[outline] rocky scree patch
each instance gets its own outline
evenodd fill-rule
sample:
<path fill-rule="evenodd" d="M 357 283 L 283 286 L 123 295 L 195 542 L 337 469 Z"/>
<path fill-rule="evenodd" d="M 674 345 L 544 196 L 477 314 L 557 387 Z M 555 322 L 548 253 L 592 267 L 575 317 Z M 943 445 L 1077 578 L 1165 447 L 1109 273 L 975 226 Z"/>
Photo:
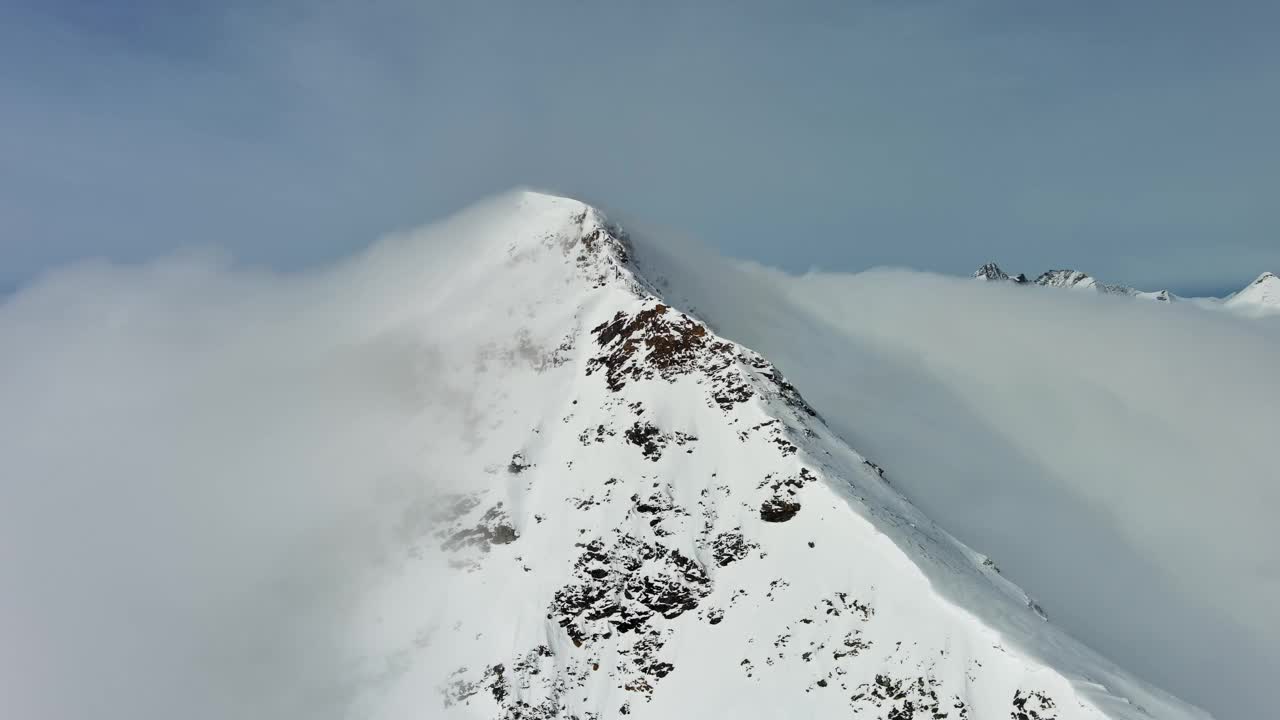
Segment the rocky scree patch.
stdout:
<path fill-rule="evenodd" d="M 573 714 L 566 703 L 570 691 L 585 687 L 587 678 L 591 670 L 586 662 L 570 660 L 564 667 L 556 667 L 552 650 L 544 644 L 515 657 L 510 664 L 496 664 L 485 667 L 478 677 L 464 666 L 455 670 L 440 690 L 445 708 L 460 704 L 470 705 L 473 697 L 482 693 L 491 698 L 498 709 L 497 720 L 600 720 L 596 713 Z"/>
<path fill-rule="evenodd" d="M 574 567 L 574 580 L 556 591 L 546 617 L 563 627 L 575 646 L 591 648 L 600 641 L 613 640 L 621 660 L 615 672 L 626 688 L 646 695 L 651 693 L 655 682 L 671 672 L 675 666 L 659 658 L 659 654 L 671 631 L 654 623 L 655 618 L 673 619 L 695 608 L 712 590 L 711 580 L 703 567 L 677 550 L 623 533 L 612 544 L 598 538 L 582 546 L 583 550 Z"/>
<path fill-rule="evenodd" d="M 452 526 L 437 532 L 437 537 L 442 539 L 441 550 L 453 554 L 449 562 L 452 567 L 473 570 L 478 568 L 482 556 L 490 552 L 492 546 L 510 544 L 518 539 L 519 535 L 502 503 L 498 502 L 477 519 L 474 525 L 458 522 Z M 460 502 L 470 503 L 470 500 Z"/>

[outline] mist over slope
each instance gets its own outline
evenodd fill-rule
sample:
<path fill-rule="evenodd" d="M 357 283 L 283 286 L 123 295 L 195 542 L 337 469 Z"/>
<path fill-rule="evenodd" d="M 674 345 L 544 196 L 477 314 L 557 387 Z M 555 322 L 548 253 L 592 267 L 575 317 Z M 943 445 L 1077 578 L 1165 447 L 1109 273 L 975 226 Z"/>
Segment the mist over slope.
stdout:
<path fill-rule="evenodd" d="M 483 338 L 494 316 L 474 288 L 495 286 L 472 246 L 519 233 L 500 197 L 439 225 L 391 238 L 334 267 L 291 276 L 260 272 L 199 255 L 138 266 L 81 265 L 45 277 L 0 305 L 0 452 L 5 500 L 0 506 L 0 578 L 11 591 L 0 597 L 0 629 L 12 640 L 0 652 L 0 714 L 16 718 L 340 717 L 359 683 L 378 682 L 358 672 L 353 608 L 384 567 L 407 510 L 423 504 L 443 478 L 435 455 L 442 424 L 460 416 L 481 436 L 511 416 L 511 408 L 479 405 L 460 379 L 475 371 L 463 339 Z M 888 479 L 942 526 L 988 555 L 1038 599 L 1057 623 L 1136 674 L 1226 718 L 1266 716 L 1278 638 L 1265 613 L 1278 598 L 1271 517 L 1278 498 L 1266 444 L 1279 433 L 1275 411 L 1278 324 L 1170 308 L 1122 307 L 1119 300 L 993 287 L 907 272 L 790 276 L 642 235 L 634 243 L 639 264 L 672 302 L 776 363 L 846 442 L 891 471 Z M 546 277 L 514 274 L 506 291 L 545 289 Z M 518 337 L 506 355 L 531 364 L 540 358 Z M 552 321 L 525 307 L 516 314 L 535 329 Z M 431 577 L 415 591 L 433 593 Z"/>
<path fill-rule="evenodd" d="M 431 429 L 429 408 L 454 408 L 461 402 L 434 381 L 445 341 L 420 317 L 445 290 L 472 213 L 436 227 L 388 239 L 337 266 L 307 273 L 282 275 L 237 266 L 211 254 L 195 254 L 134 266 L 88 263 L 58 271 L 23 289 L 0 307 L 0 488 L 0 584 L 0 630 L 8 640 L 0 651 L 0 716 L 19 718 L 342 718 L 352 679 L 347 623 L 368 572 L 379 563 L 392 519 L 434 484 L 420 438 Z"/>
<path fill-rule="evenodd" d="M 1135 303 L 1125 298 L 1035 289 L 899 270 L 795 275 L 724 259 L 651 231 L 639 246 L 639 263 L 722 333 L 773 358 L 846 441 L 892 470 L 888 479 L 939 524 L 993 559 L 1065 628 L 1129 669 L 1224 717 L 1263 717 L 1274 704 L 1268 681 L 1280 668 L 1280 636 L 1268 610 L 1280 602 L 1279 532 L 1272 519 L 1280 502 L 1273 438 L 1280 437 L 1280 321 L 1242 318 L 1196 307 Z"/>

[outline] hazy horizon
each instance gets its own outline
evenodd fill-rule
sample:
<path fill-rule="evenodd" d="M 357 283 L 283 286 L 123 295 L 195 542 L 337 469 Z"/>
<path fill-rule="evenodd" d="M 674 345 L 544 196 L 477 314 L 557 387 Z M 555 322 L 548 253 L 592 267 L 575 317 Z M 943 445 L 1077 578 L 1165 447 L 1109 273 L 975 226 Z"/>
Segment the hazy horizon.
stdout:
<path fill-rule="evenodd" d="M 242 263 L 282 270 L 312 267 L 350 254 L 388 232 L 432 222 L 488 195 L 519 185 L 547 188 L 699 239 L 726 254 L 796 271 L 857 271 L 884 265 L 963 275 L 991 259 L 1017 273 L 1072 266 L 1111 282 L 1187 295 L 1233 292 L 1265 270 L 1280 271 L 1280 219 L 1273 200 L 1280 187 L 1280 53 L 1269 29 L 1280 23 L 1280 6 L 1257 0 L 1218 5 L 1185 2 L 1038 4 L 1014 2 L 707 3 L 462 3 L 433 1 L 205 3 L 138 0 L 102 5 L 69 0 L 0 2 L 0 126 L 0 288 L 15 288 L 46 270 L 89 256 L 134 263 L 194 246 L 220 248 Z"/>

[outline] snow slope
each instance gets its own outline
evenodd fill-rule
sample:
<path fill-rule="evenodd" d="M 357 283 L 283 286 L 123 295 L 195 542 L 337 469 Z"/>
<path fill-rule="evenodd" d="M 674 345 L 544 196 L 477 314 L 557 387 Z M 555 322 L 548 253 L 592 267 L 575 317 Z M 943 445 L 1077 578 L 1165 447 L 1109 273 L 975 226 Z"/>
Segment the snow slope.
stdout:
<path fill-rule="evenodd" d="M 1224 300 L 1221 305 L 1227 309 L 1251 316 L 1259 316 L 1275 314 L 1280 314 L 1280 278 L 1270 272 L 1265 272 L 1247 286 Z"/>
<path fill-rule="evenodd" d="M 375 718 L 843 717 L 1062 720 L 1090 718 L 1204 718 L 1208 715 L 1138 681 L 1057 630 L 995 566 L 933 524 L 887 483 L 892 474 L 847 446 L 765 357 L 717 335 L 693 313 L 667 301 L 681 296 L 636 272 L 628 237 L 595 210 L 570 199 L 518 192 L 453 220 L 481 241 L 442 252 L 418 303 L 393 321 L 431 328 L 441 348 L 421 368 L 436 390 L 427 398 L 424 464 L 431 469 L 430 490 L 399 523 L 397 547 L 362 600 L 350 640 L 366 660 L 356 716 Z"/>

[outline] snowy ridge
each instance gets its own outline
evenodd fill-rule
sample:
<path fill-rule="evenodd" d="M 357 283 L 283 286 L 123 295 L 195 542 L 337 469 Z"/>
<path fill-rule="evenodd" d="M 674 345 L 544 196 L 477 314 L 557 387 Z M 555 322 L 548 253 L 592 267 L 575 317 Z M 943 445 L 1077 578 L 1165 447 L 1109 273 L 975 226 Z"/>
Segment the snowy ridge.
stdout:
<path fill-rule="evenodd" d="M 1151 292 L 1140 291 L 1125 285 L 1099 283 L 1096 279 L 1081 271 L 1069 269 L 1057 269 L 1042 273 L 1031 284 L 1045 287 L 1078 290 L 1088 290 L 1106 294 L 1127 296 L 1158 302 L 1171 302 L 1180 298 L 1166 290 Z M 991 281 L 1011 281 L 1017 284 L 1029 284 L 1025 275 L 1009 276 L 994 263 L 987 263 L 979 268 L 971 277 Z"/>
<path fill-rule="evenodd" d="M 1198 306 L 1213 309 L 1226 309 L 1248 316 L 1258 317 L 1280 313 L 1280 278 L 1270 272 L 1264 272 L 1245 288 L 1225 298 L 1189 298 Z M 1167 290 L 1147 292 L 1124 285 L 1101 283 L 1087 274 L 1077 270 L 1060 269 L 1047 271 L 1036 278 L 1031 284 L 1046 287 L 1079 290 L 1091 290 L 1100 293 L 1127 296 L 1156 302 L 1167 303 L 1183 299 Z M 1026 275 L 1009 276 L 996 263 L 986 263 L 972 274 L 972 278 L 992 282 L 1011 282 L 1015 284 L 1027 284 Z"/>
<path fill-rule="evenodd" d="M 1090 276 L 1080 271 L 1063 269 L 1061 270 L 1051 270 L 1042 274 L 1034 281 L 1037 286 L 1078 289 L 1098 289 L 1098 283 Z"/>
<path fill-rule="evenodd" d="M 1176 298 L 1173 294 L 1166 290 L 1155 292 L 1143 292 L 1125 285 L 1101 283 L 1085 273 L 1075 270 L 1052 270 L 1042 274 L 1035 282 L 1039 286 L 1085 290 L 1093 290 L 1100 293 L 1133 297 L 1161 302 L 1169 302 Z"/>
<path fill-rule="evenodd" d="M 457 252 L 443 281 L 411 319 L 437 328 L 450 349 L 424 369 L 443 390 L 425 456 L 438 484 L 397 531 L 401 546 L 363 605 L 362 633 L 352 639 L 368 659 L 361 717 L 529 718 L 834 717 L 1032 720 L 1202 718 L 1209 716 L 1128 676 L 1046 622 L 1035 603 L 984 558 L 939 529 L 889 486 L 890 474 L 837 438 L 768 359 L 718 336 L 696 317 L 673 307 L 634 269 L 630 239 L 596 210 L 570 199 L 521 192 L 496 202 L 477 218 L 492 240 Z"/>

